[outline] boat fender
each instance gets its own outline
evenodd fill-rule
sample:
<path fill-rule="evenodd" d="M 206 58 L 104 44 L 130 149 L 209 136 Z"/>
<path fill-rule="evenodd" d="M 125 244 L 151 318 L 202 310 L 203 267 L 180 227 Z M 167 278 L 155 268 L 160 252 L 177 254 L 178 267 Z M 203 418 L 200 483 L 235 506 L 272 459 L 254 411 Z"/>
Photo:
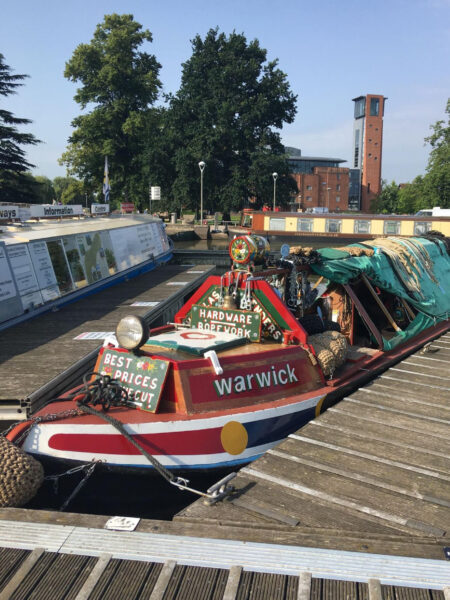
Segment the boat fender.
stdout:
<path fill-rule="evenodd" d="M 15 445 L 5 437 L 0 436 L 0 453 L 2 457 L 0 464 L 0 507 L 19 507 L 24 505 L 32 499 L 40 487 L 44 479 L 44 471 L 41 463 Z"/>
<path fill-rule="evenodd" d="M 220 364 L 219 360 L 215 351 L 211 350 L 204 353 L 204 357 L 210 360 L 216 374 L 218 375 L 222 375 L 223 373 L 223 369 Z"/>

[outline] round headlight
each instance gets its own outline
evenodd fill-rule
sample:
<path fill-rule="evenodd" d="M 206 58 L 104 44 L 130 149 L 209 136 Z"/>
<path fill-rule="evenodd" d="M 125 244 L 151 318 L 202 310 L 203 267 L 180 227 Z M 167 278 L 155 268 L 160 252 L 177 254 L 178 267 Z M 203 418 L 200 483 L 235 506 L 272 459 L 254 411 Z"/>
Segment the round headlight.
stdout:
<path fill-rule="evenodd" d="M 116 337 L 120 346 L 128 350 L 136 350 L 144 344 L 148 338 L 148 327 L 142 318 L 134 315 L 129 315 L 120 320 L 116 329 Z"/>

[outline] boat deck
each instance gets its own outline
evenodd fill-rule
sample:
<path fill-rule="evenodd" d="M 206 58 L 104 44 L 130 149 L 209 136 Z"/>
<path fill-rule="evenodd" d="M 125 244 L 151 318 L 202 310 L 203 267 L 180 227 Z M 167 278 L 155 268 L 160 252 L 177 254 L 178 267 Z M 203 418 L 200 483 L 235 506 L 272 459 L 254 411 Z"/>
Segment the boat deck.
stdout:
<path fill-rule="evenodd" d="M 277 531 L 282 536 L 297 536 L 298 543 L 350 550 L 445 559 L 444 548 L 450 545 L 450 386 L 448 375 L 450 356 L 450 333 L 446 333 L 422 350 L 416 352 L 388 370 L 372 382 L 343 400 L 248 466 L 240 470 L 234 482 L 236 493 L 227 500 L 210 507 L 198 500 L 175 516 L 176 522 L 196 524 L 208 522 L 213 529 L 219 524 L 224 527 L 253 529 L 258 536 L 264 531 Z"/>
<path fill-rule="evenodd" d="M 185 300 L 215 269 L 212 265 L 193 266 L 164 265 L 152 271 L 107 288 L 85 298 L 2 331 L 2 343 L 0 347 L 0 419 L 25 419 L 27 410 L 33 412 L 58 393 L 81 382 L 83 374 L 94 366 L 99 347 L 108 333 L 113 333 L 119 320 L 127 314 L 140 315 L 154 326 L 161 325 L 172 319 L 174 314 L 183 304 Z"/>

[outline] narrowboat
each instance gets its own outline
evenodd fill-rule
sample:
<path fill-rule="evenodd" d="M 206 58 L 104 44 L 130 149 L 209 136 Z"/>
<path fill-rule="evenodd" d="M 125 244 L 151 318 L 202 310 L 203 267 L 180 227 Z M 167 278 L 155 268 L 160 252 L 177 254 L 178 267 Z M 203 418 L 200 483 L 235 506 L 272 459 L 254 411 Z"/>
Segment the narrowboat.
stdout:
<path fill-rule="evenodd" d="M 80 387 L 48 404 L 27 422 L 19 423 L 7 436 L 41 461 L 68 465 L 100 461 L 105 468 L 151 472 L 163 468 L 174 474 L 234 467 L 252 461 L 332 405 L 344 395 L 449 329 L 450 295 L 449 239 L 436 232 L 423 237 L 377 239 L 339 248 L 315 249 L 283 246 L 279 259 L 270 261 L 268 240 L 254 235 L 236 237 L 229 244 L 230 270 L 222 276 L 210 276 L 175 315 L 174 322 L 149 331 L 144 321 L 134 316 L 125 317 L 99 353 L 94 373 Z"/>

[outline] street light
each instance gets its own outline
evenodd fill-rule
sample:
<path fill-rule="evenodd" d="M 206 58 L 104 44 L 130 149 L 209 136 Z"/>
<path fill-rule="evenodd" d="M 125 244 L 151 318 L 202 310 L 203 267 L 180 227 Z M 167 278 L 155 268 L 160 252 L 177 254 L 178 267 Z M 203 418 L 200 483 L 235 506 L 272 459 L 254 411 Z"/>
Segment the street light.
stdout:
<path fill-rule="evenodd" d="M 200 170 L 201 176 L 201 180 L 200 201 L 200 224 L 202 224 L 203 220 L 203 172 L 205 168 L 206 164 L 204 161 L 200 161 L 198 164 Z"/>
<path fill-rule="evenodd" d="M 275 213 L 276 203 L 276 181 L 278 177 L 278 173 L 277 172 L 273 172 L 272 175 L 274 184 L 273 199 L 273 210 Z"/>

